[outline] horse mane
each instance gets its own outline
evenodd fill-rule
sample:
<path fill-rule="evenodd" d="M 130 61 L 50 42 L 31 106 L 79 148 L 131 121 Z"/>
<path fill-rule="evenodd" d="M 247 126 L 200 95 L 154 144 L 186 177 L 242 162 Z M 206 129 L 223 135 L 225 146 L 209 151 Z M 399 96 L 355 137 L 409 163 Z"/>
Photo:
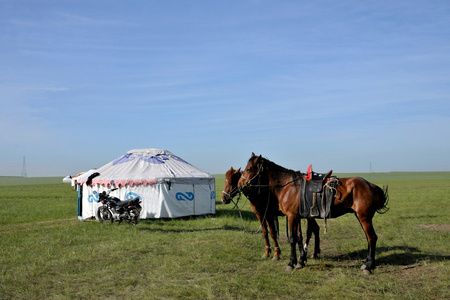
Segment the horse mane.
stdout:
<path fill-rule="evenodd" d="M 295 171 L 291 169 L 286 168 L 277 164 L 273 162 L 268 159 L 261 156 L 262 161 L 263 163 L 267 163 L 269 168 L 281 173 L 287 173 L 292 175 L 293 177 L 294 178 L 298 176 L 300 176 L 301 172 L 299 171 Z"/>

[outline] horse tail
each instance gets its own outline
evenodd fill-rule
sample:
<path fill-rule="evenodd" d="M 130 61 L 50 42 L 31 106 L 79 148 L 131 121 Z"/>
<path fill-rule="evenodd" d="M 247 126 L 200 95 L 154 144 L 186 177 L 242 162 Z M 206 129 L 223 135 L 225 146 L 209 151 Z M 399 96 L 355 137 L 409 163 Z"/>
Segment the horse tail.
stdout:
<path fill-rule="evenodd" d="M 377 211 L 379 214 L 383 214 L 387 212 L 389 209 L 389 207 L 387 205 L 389 201 L 388 188 L 388 186 L 383 186 L 383 188 L 377 187 L 377 191 L 380 201 L 378 206 Z"/>

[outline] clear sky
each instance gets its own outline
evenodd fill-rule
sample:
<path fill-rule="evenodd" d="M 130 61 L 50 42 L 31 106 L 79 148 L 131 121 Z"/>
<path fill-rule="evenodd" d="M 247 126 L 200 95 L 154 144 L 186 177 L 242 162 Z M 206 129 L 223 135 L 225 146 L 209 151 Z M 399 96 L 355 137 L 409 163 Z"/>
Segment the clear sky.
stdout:
<path fill-rule="evenodd" d="M 65 176 L 101 166 L 133 149 L 144 148 L 166 149 L 205 171 L 214 174 L 223 174 L 231 166 L 243 168 L 253 151 L 291 169 L 305 171 L 310 163 L 316 171 L 354 172 L 419 171 L 450 171 L 450 1 L 417 0 L 397 1 L 245 1 L 159 1 L 1 0 L 0 8 L 0 175 L 21 175 L 22 161 L 25 155 L 28 176 Z"/>

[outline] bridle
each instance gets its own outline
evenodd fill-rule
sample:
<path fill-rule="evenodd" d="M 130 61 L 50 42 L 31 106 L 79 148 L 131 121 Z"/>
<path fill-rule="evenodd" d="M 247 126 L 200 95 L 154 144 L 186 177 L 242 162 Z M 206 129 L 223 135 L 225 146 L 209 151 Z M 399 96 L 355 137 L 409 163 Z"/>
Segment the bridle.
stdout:
<path fill-rule="evenodd" d="M 233 209 L 238 207 L 239 209 L 238 204 L 241 198 L 241 194 L 243 189 L 248 188 L 252 186 L 254 187 L 258 187 L 269 186 L 267 185 L 254 185 L 250 184 L 250 182 L 261 174 L 263 166 L 262 167 L 262 163 L 259 167 L 257 174 L 250 180 L 247 181 L 245 185 L 241 187 L 237 186 L 233 188 L 230 192 L 226 192 L 224 189 L 221 193 L 225 195 L 231 200 L 229 201 L 235 205 Z M 236 195 L 237 194 L 238 194 L 238 198 L 236 202 L 232 200 Z M 241 177 L 242 177 L 246 180 L 248 179 L 241 173 Z"/>
<path fill-rule="evenodd" d="M 258 166 L 258 172 L 250 179 L 249 179 L 242 174 L 241 177 L 245 179 L 246 181 L 246 183 L 241 187 L 240 188 L 241 190 L 245 188 L 256 187 L 260 188 L 270 186 L 268 185 L 261 185 L 261 177 L 263 170 L 264 167 L 262 163 L 261 162 Z M 258 183 L 257 185 L 251 184 L 252 181 L 258 177 Z M 253 163 L 252 161 L 252 165 L 254 165 Z"/>
<path fill-rule="evenodd" d="M 240 199 L 241 199 L 241 191 L 238 187 L 234 187 L 230 192 L 227 192 L 223 190 L 222 193 L 226 195 L 230 201 L 230 202 L 234 204 L 234 205 L 233 209 L 237 207 Z M 238 195 L 238 197 L 236 202 L 233 200 L 237 193 Z"/>

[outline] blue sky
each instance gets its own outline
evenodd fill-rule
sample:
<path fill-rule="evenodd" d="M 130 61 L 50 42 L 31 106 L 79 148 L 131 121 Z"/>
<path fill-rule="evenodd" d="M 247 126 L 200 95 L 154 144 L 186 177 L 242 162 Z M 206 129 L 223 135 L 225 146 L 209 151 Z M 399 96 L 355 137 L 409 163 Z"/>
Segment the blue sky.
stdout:
<path fill-rule="evenodd" d="M 446 1 L 165 1 L 40 1 L 2 0 L 0 4 L 0 175 L 21 175 L 22 161 L 26 156 L 28 176 L 65 176 L 101 166 L 132 149 L 155 148 L 166 149 L 211 174 L 223 174 L 230 166 L 243 167 L 253 151 L 289 168 L 304 171 L 311 162 L 315 170 L 325 172 L 332 168 L 335 172 L 450 171 L 450 2 Z"/>

